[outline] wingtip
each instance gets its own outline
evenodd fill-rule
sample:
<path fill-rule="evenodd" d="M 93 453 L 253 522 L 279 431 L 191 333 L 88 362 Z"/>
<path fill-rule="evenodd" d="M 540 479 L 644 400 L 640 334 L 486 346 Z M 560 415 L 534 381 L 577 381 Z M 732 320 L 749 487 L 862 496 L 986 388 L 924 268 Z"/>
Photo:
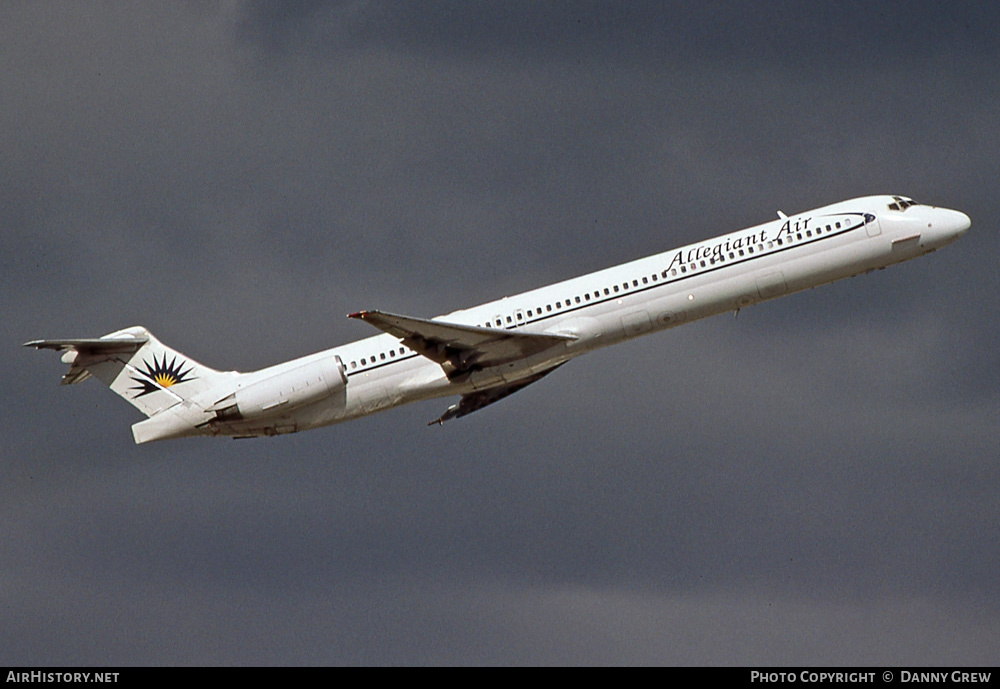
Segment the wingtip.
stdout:
<path fill-rule="evenodd" d="M 359 311 L 357 312 L 353 312 L 348 314 L 349 318 L 359 319 L 363 319 L 367 311 Z"/>

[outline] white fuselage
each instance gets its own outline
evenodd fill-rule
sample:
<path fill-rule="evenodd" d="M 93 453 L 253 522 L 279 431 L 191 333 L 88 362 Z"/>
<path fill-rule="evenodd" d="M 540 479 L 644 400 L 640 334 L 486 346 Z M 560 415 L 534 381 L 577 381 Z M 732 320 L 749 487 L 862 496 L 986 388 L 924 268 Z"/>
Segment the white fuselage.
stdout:
<path fill-rule="evenodd" d="M 240 374 L 240 387 L 266 388 L 270 381 L 291 381 L 296 370 L 308 371 L 336 361 L 346 382 L 333 393 L 293 408 L 274 409 L 276 413 L 199 431 L 229 435 L 257 435 L 296 431 L 341 422 L 412 401 L 461 394 L 521 380 L 590 351 L 629 339 L 890 265 L 928 253 L 960 237 L 970 226 L 969 218 L 960 212 L 916 204 L 900 197 L 872 196 L 838 203 L 763 224 L 435 318 L 453 324 L 568 336 L 566 343 L 537 355 L 482 371 L 460 382 L 450 379 L 441 365 L 413 351 L 389 334 L 375 336 L 255 372 Z"/>

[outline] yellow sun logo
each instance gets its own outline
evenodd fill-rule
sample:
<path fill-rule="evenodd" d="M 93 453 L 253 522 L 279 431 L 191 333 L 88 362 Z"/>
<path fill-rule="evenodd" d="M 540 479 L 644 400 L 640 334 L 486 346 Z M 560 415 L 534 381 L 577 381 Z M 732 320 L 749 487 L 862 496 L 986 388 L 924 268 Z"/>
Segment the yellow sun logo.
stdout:
<path fill-rule="evenodd" d="M 153 376 L 154 381 L 163 387 L 169 387 L 175 384 L 178 380 L 176 376 L 171 372 L 161 372 Z"/>
<path fill-rule="evenodd" d="M 194 367 L 188 367 L 185 371 L 186 362 L 182 360 L 178 363 L 177 356 L 173 357 L 168 365 L 165 352 L 162 358 L 159 362 L 154 354 L 151 362 L 143 360 L 144 369 L 138 367 L 134 371 L 142 377 L 133 376 L 132 380 L 140 384 L 130 389 L 138 391 L 136 398 L 193 379 L 190 375 Z"/>

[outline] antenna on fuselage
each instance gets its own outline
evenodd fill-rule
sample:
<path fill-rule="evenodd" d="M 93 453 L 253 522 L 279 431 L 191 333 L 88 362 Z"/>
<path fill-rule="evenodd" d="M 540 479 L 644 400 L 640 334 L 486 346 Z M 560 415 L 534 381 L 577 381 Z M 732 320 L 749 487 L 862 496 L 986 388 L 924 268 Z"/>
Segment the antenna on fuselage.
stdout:
<path fill-rule="evenodd" d="M 783 220 L 786 220 L 787 218 L 786 214 L 781 210 L 779 209 L 777 212 L 778 217 Z"/>

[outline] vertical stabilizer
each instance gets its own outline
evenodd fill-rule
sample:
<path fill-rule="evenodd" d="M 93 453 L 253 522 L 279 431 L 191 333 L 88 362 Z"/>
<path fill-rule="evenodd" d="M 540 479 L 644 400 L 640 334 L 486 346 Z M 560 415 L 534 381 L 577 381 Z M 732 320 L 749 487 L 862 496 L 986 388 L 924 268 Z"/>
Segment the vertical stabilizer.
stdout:
<path fill-rule="evenodd" d="M 63 377 L 63 384 L 71 384 L 83 381 L 92 376 L 100 380 L 146 415 L 151 417 L 184 401 L 190 401 L 234 374 L 220 372 L 205 366 L 163 344 L 144 328 L 136 326 L 112 333 L 96 339 L 44 340 L 29 342 L 25 346 L 52 349 L 64 352 L 62 359 L 71 368 Z"/>

